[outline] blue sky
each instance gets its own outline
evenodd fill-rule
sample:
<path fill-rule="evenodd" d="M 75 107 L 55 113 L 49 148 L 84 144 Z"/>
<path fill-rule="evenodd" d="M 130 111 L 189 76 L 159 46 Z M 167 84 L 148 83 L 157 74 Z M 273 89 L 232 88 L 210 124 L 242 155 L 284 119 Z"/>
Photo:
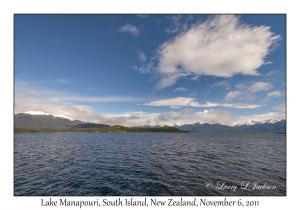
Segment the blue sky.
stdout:
<path fill-rule="evenodd" d="M 286 37 L 286 15 L 93 15 L 14 15 L 14 62 L 15 96 L 15 113 L 22 113 L 32 111 L 39 111 L 44 113 L 92 122 L 127 125 L 131 126 L 143 124 L 179 124 L 200 122 L 217 123 L 232 125 L 250 120 L 285 119 Z"/>

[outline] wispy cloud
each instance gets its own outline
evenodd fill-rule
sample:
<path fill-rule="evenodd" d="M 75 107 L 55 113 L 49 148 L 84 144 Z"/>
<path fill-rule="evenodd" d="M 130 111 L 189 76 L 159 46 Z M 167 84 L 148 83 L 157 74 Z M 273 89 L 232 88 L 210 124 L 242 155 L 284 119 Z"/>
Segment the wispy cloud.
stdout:
<path fill-rule="evenodd" d="M 269 65 L 273 63 L 270 61 L 268 61 L 263 64 L 265 65 Z"/>
<path fill-rule="evenodd" d="M 193 77 L 202 75 L 206 75 L 222 77 L 231 77 L 236 74 L 253 75 L 259 75 L 257 69 L 264 64 L 264 59 L 269 52 L 274 43 L 281 38 L 273 33 L 268 26 L 254 26 L 240 23 L 238 16 L 228 15 L 218 15 L 200 24 L 192 26 L 189 30 L 182 32 L 175 38 L 162 44 L 157 50 L 159 57 L 158 70 L 161 80 L 157 83 L 156 88 L 161 89 L 175 84 L 180 77 L 190 75 Z M 181 16 L 174 16 L 174 22 L 180 20 Z"/>
<path fill-rule="evenodd" d="M 283 95 L 283 93 L 279 91 L 272 91 L 274 92 L 270 92 L 267 94 L 267 98 L 274 98 L 279 97 Z"/>
<path fill-rule="evenodd" d="M 165 16 L 170 19 L 172 23 L 172 26 L 168 28 L 165 29 L 166 33 L 171 34 L 175 33 L 179 31 L 182 24 L 180 23 L 180 19 L 184 16 L 180 15 L 174 15 L 170 16 Z"/>
<path fill-rule="evenodd" d="M 171 25 L 165 29 L 165 32 L 168 34 L 172 34 L 181 33 L 187 31 L 188 28 L 190 24 L 189 24 L 192 19 L 193 21 L 193 15 L 168 15 L 165 17 L 171 21 Z"/>
<path fill-rule="evenodd" d="M 261 91 L 267 91 L 273 88 L 273 87 L 270 83 L 266 82 L 256 82 L 247 89 L 248 92 L 253 93 Z"/>
<path fill-rule="evenodd" d="M 139 71 L 139 72 L 144 74 L 145 73 L 151 73 L 154 69 L 154 65 L 153 61 L 149 61 L 148 63 L 142 63 L 142 66 L 138 66 L 134 65 L 132 68 L 137 71 Z"/>
<path fill-rule="evenodd" d="M 157 100 L 144 103 L 144 105 L 151 106 L 169 106 L 170 108 L 177 107 L 177 108 L 182 107 L 223 107 L 238 108 L 247 109 L 245 108 L 251 109 L 260 107 L 262 105 L 252 104 L 243 103 L 235 104 L 222 103 L 206 102 L 199 102 L 194 98 L 176 97 L 174 98 L 170 98 Z"/>
<path fill-rule="evenodd" d="M 143 51 L 137 51 L 139 60 L 141 60 L 139 61 L 143 63 L 147 62 L 147 57 Z"/>
<path fill-rule="evenodd" d="M 242 92 L 240 91 L 230 91 L 225 97 L 225 101 L 229 102 L 230 101 L 231 101 L 241 95 L 242 95 Z"/>
<path fill-rule="evenodd" d="M 191 80 L 196 81 L 198 80 L 200 76 L 198 75 L 199 76 L 195 76 L 191 77 Z"/>
<path fill-rule="evenodd" d="M 211 87 L 214 88 L 219 87 L 223 87 L 227 90 L 231 89 L 230 88 L 230 86 L 228 82 L 224 80 L 222 81 L 213 83 Z"/>
<path fill-rule="evenodd" d="M 263 101 L 266 102 L 270 101 L 271 99 L 280 97 L 284 95 L 283 92 L 276 90 L 278 91 L 273 91 L 268 93 L 266 97 Z"/>
<path fill-rule="evenodd" d="M 177 88 L 172 91 L 177 92 L 184 92 L 189 90 L 183 87 L 179 87 Z"/>
<path fill-rule="evenodd" d="M 263 91 L 267 91 L 273 88 L 273 86 L 271 83 L 265 82 L 256 82 L 252 84 L 248 86 L 249 85 L 239 83 L 239 84 L 236 85 L 236 88 L 240 90 L 232 91 L 228 92 L 224 99 L 227 102 L 231 101 L 235 99 L 244 100 L 248 100 L 246 101 L 253 100 L 255 97 L 255 93 Z"/>
<path fill-rule="evenodd" d="M 75 96 L 64 96 L 60 97 L 56 97 L 53 99 L 56 99 L 58 101 L 68 101 L 87 102 L 137 102 L 144 101 L 148 98 L 139 97 L 135 97 L 117 96 L 99 97 L 93 97 Z M 50 100 L 54 98 L 49 98 Z"/>
<path fill-rule="evenodd" d="M 272 70 L 265 75 L 266 76 L 270 76 L 275 75 L 279 73 L 279 70 Z"/>
<path fill-rule="evenodd" d="M 135 28 L 137 27 L 128 23 L 125 24 L 125 25 L 119 28 L 119 30 L 120 32 L 129 33 L 134 36 L 135 36 L 135 37 L 139 35 L 140 31 L 138 28 Z"/>

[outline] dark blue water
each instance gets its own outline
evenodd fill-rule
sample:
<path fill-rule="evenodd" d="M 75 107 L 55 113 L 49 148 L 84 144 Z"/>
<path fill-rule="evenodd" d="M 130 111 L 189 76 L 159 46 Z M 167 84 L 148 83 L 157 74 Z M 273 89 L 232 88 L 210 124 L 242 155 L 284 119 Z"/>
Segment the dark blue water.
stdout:
<path fill-rule="evenodd" d="M 88 196 L 136 196 L 164 195 L 189 196 L 218 195 L 286 195 L 286 136 L 279 134 L 212 134 L 190 133 L 15 133 L 14 148 L 14 195 L 77 196 L 81 195 Z M 256 188 L 263 185 L 271 189 Z"/>

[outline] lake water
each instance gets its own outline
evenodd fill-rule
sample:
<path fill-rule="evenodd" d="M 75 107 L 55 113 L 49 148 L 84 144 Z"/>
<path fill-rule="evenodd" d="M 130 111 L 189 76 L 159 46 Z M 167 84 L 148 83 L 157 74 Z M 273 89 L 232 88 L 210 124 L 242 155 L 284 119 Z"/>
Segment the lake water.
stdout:
<path fill-rule="evenodd" d="M 14 140 L 14 195 L 51 196 L 145 196 L 158 195 L 179 196 L 229 195 L 286 195 L 286 136 L 279 134 L 214 134 L 192 133 L 15 133 Z"/>

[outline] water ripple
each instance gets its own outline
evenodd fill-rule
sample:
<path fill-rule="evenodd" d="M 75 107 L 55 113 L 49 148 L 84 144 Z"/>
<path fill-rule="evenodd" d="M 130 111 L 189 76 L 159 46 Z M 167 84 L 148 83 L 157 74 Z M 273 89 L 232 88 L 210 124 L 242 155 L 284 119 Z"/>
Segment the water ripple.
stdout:
<path fill-rule="evenodd" d="M 16 133 L 14 149 L 14 195 L 78 196 L 82 195 L 113 196 L 150 196 L 165 195 L 186 196 L 219 195 L 286 195 L 286 142 L 285 135 L 259 134 L 215 134 L 185 133 L 179 134 L 167 133 L 23 133 Z M 228 185 L 236 185 L 240 187 L 243 181 L 265 183 L 276 185 L 276 190 L 256 190 L 250 191 L 238 189 L 234 192 L 217 188 L 207 189 L 207 183 L 211 182 L 215 184 L 224 182 Z"/>

